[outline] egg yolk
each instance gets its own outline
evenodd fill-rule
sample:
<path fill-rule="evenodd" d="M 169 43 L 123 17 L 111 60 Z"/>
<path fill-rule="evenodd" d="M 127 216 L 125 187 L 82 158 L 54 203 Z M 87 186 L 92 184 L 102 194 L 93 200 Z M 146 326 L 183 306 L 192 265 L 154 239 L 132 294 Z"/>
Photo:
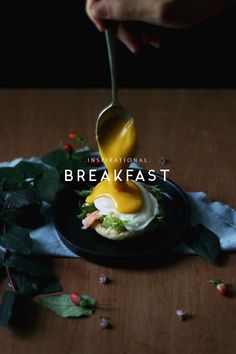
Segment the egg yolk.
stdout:
<path fill-rule="evenodd" d="M 130 164 L 126 162 L 128 158 L 132 157 L 135 149 L 136 141 L 136 132 L 133 118 L 131 120 L 126 117 L 117 117 L 114 119 L 108 120 L 103 124 L 101 134 L 97 139 L 100 154 L 108 171 L 109 180 L 104 180 L 97 184 L 90 195 L 86 199 L 86 203 L 93 204 L 95 200 L 100 197 L 108 197 L 112 199 L 115 205 L 116 210 L 121 213 L 137 213 L 143 208 L 143 199 L 141 191 L 135 183 L 130 180 L 126 182 L 125 173 Z M 120 177 L 122 181 L 116 180 L 114 178 L 114 170 L 118 171 L 122 170 Z"/>

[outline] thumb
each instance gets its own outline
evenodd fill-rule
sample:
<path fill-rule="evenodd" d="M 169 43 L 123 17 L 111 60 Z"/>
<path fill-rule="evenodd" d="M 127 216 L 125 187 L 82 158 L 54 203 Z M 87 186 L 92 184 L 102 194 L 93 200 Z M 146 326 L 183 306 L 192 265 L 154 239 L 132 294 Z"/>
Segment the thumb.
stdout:
<path fill-rule="evenodd" d="M 89 16 L 95 19 L 107 19 L 119 21 L 128 21 L 137 19 L 137 2 L 139 1 L 121 0 L 95 0 L 92 4 L 89 10 L 91 16 Z"/>

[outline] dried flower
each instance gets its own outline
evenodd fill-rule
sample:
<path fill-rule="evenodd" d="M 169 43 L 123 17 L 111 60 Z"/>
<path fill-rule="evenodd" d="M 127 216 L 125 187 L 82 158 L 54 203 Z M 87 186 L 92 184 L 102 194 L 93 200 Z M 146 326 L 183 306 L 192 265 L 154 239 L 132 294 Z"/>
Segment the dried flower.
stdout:
<path fill-rule="evenodd" d="M 109 282 L 109 280 L 106 276 L 105 274 L 101 273 L 99 277 L 99 282 L 100 284 L 104 284 Z"/>
<path fill-rule="evenodd" d="M 103 329 L 107 329 L 111 328 L 111 326 L 108 320 L 108 318 L 104 317 L 100 317 L 99 319 L 100 327 Z"/>
<path fill-rule="evenodd" d="M 167 159 L 163 156 L 161 156 L 159 160 L 160 165 L 163 166 L 167 163 Z"/>
<path fill-rule="evenodd" d="M 183 321 L 187 319 L 189 316 L 187 312 L 181 309 L 177 309 L 176 312 L 176 314 L 180 319 L 181 320 Z"/>

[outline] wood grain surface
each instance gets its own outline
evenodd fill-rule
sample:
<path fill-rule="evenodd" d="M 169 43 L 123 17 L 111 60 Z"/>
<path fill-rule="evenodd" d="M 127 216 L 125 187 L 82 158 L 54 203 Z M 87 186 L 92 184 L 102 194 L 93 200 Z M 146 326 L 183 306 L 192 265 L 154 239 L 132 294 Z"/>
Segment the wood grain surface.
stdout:
<path fill-rule="evenodd" d="M 225 254 L 217 265 L 211 265 L 196 256 L 182 256 L 174 261 L 161 267 L 149 269 L 115 269 L 99 266 L 80 259 L 53 259 L 53 266 L 66 292 L 75 291 L 89 294 L 95 297 L 102 305 L 90 319 L 61 319 L 35 302 L 29 308 L 29 313 L 22 316 L 16 326 L 0 329 L 0 354 L 39 354 L 43 353 L 58 354 L 181 354 L 231 354 L 236 352 L 236 297 L 222 298 L 208 282 L 209 278 L 220 278 L 236 287 L 235 254 Z M 236 140 L 236 90 L 122 90 L 120 94 L 121 102 L 128 107 L 135 117 L 138 131 L 139 147 L 137 156 L 151 160 L 143 166 L 160 170 L 159 159 L 162 155 L 168 159 L 169 177 L 187 191 L 204 191 L 213 200 L 220 200 L 236 208 L 236 166 L 235 162 Z M 94 130 L 97 116 L 100 111 L 110 100 L 110 92 L 106 90 L 51 90 L 0 90 L 0 161 L 6 161 L 20 156 L 24 157 L 39 156 L 59 147 L 62 142 L 67 142 L 67 132 L 73 129 L 81 133 L 92 148 L 96 149 Z M 113 326 L 112 330 L 102 330 L 99 326 L 99 316 L 109 316 Z M 192 318 L 184 322 L 179 321 L 176 315 L 176 308 L 183 308 L 192 314 Z M 98 284 L 98 277 L 102 272 L 112 279 L 112 283 L 105 285 Z"/>

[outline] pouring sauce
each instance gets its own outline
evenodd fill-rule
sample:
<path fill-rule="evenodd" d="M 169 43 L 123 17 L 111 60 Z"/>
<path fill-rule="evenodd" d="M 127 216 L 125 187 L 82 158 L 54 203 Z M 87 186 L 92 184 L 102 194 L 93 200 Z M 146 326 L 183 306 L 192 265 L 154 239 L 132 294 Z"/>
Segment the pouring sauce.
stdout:
<path fill-rule="evenodd" d="M 90 195 L 86 199 L 86 203 L 93 204 L 95 200 L 100 197 L 108 197 L 112 199 L 115 205 L 116 210 L 121 213 L 137 213 L 143 208 L 143 199 L 141 191 L 135 183 L 130 180 L 126 181 L 125 173 L 129 166 L 127 159 L 133 156 L 136 144 L 136 131 L 133 119 L 128 118 L 124 116 L 118 116 L 104 122 L 99 136 L 97 140 L 100 154 L 108 171 L 108 176 L 109 180 L 104 180 L 97 184 Z M 119 176 L 121 180 L 115 180 L 114 171 L 118 174 L 119 170 L 120 172 Z"/>

